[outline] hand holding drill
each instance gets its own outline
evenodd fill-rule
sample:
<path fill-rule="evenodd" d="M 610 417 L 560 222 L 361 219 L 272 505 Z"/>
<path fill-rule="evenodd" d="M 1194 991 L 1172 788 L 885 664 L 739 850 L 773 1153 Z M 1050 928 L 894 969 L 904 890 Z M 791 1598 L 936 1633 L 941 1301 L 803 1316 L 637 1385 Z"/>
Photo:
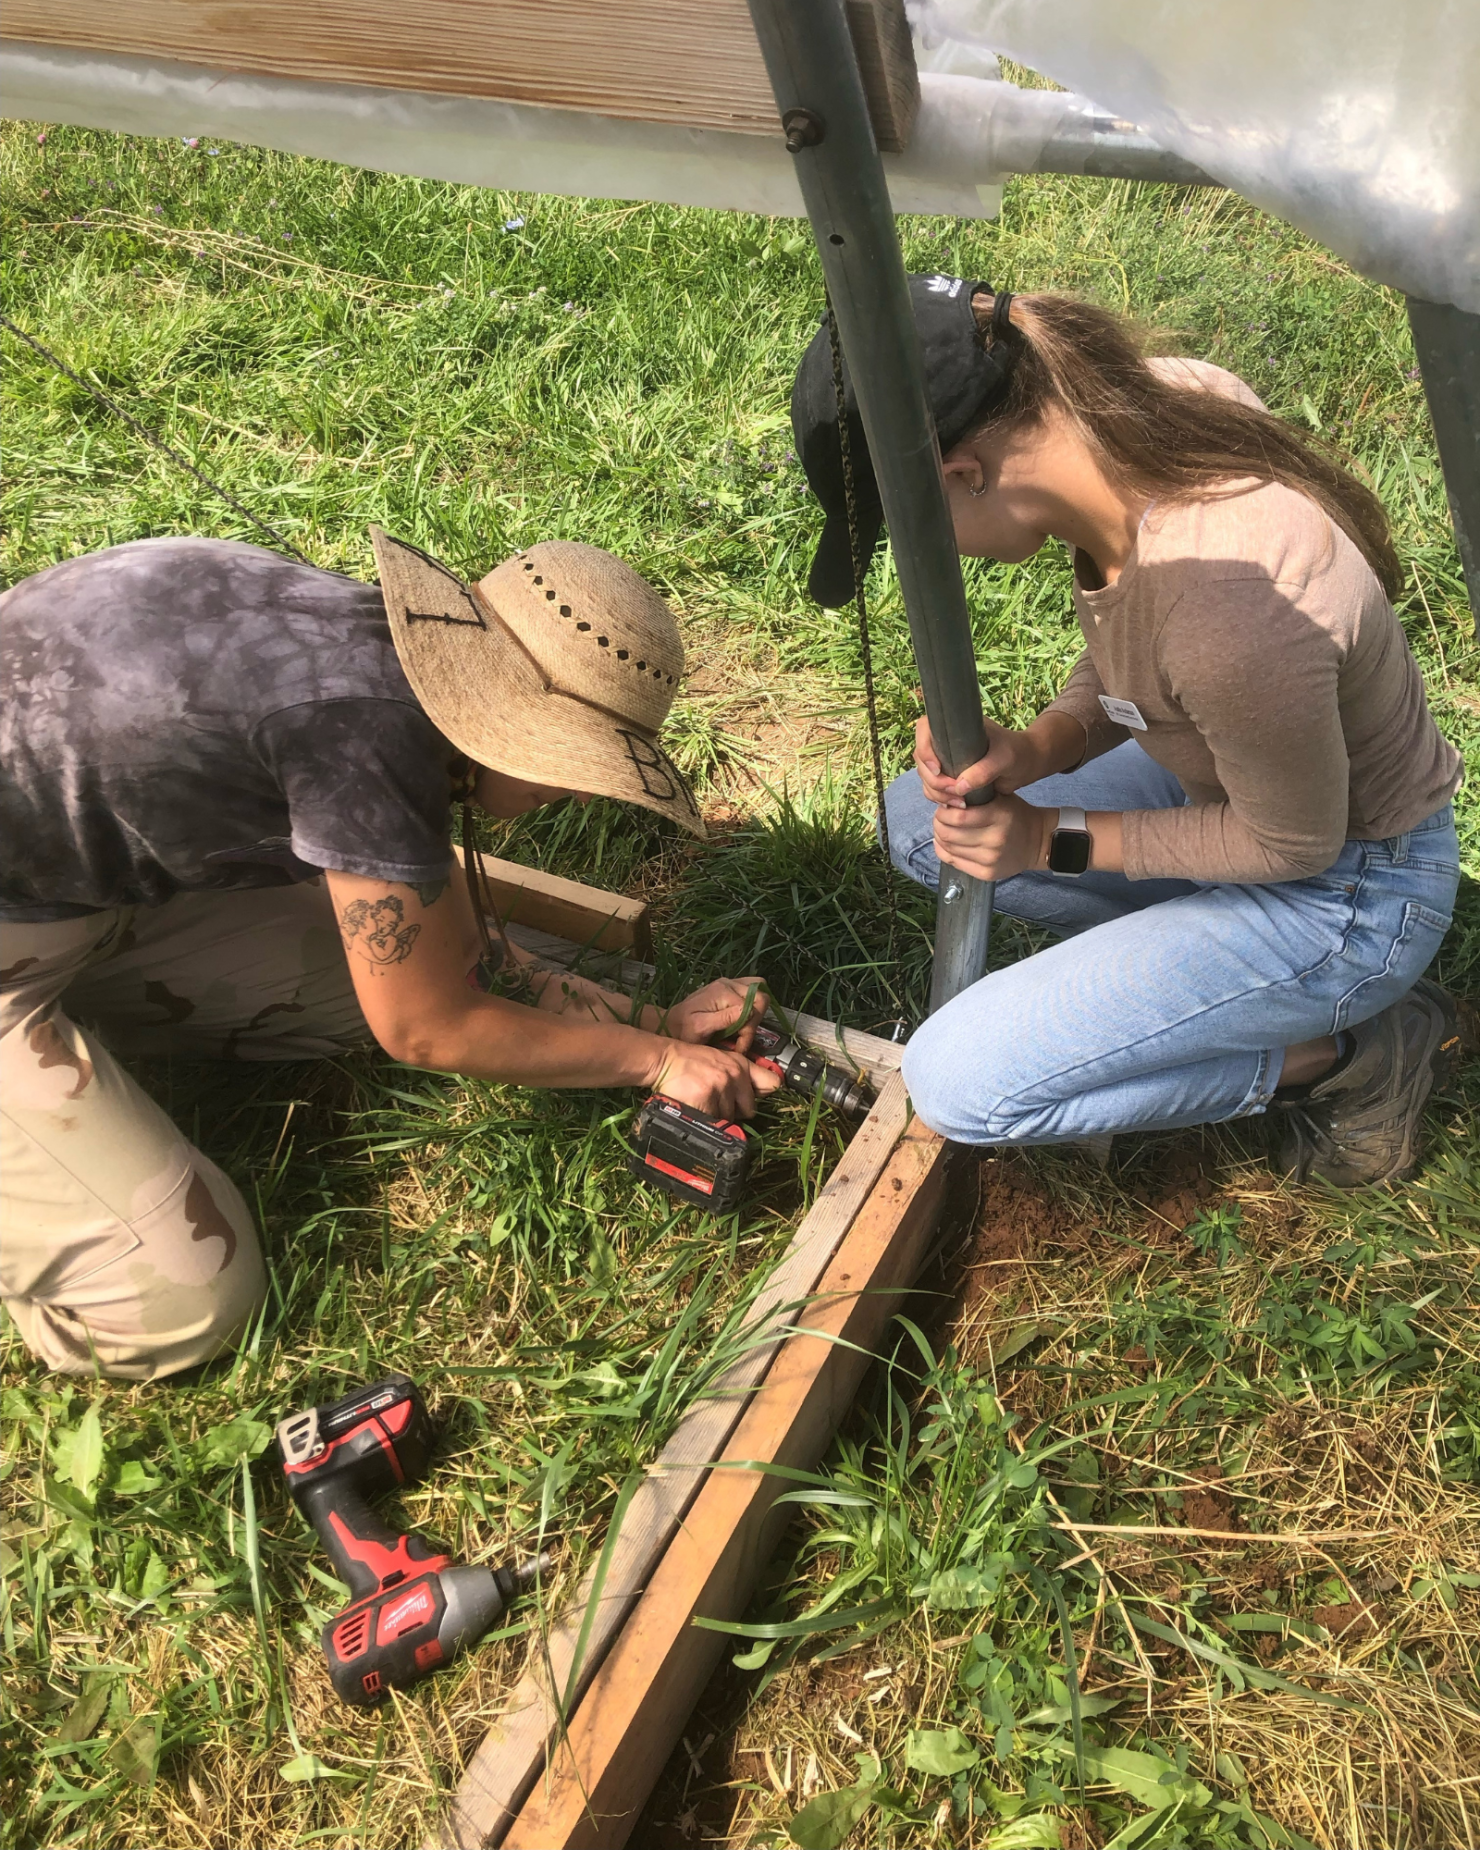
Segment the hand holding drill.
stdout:
<path fill-rule="evenodd" d="M 664 1057 L 649 1082 L 653 1094 L 665 1096 L 719 1119 L 738 1120 L 754 1115 L 757 1096 L 777 1089 L 783 1081 L 777 1074 L 755 1065 L 747 1055 L 758 1015 L 767 1007 L 760 977 L 715 980 L 666 1011 Z M 721 1044 L 711 1044 L 721 1035 L 726 1037 Z"/>
<path fill-rule="evenodd" d="M 671 1094 L 660 1077 L 654 1094 L 641 1109 L 634 1131 L 635 1151 L 628 1164 L 634 1172 L 676 1198 L 718 1213 L 727 1212 L 740 1200 L 752 1155 L 743 1127 L 726 1112 L 715 1115 Z M 754 981 L 744 1009 L 722 1025 L 735 1027 L 729 1046 L 748 1064 L 750 1096 L 741 1095 L 740 1115 L 751 1116 L 754 1091 L 770 1092 L 783 1085 L 808 1097 L 820 1094 L 825 1102 L 849 1116 L 863 1116 L 874 1098 L 866 1083 L 791 1039 L 786 1033 L 755 1018 L 766 1003 Z"/>

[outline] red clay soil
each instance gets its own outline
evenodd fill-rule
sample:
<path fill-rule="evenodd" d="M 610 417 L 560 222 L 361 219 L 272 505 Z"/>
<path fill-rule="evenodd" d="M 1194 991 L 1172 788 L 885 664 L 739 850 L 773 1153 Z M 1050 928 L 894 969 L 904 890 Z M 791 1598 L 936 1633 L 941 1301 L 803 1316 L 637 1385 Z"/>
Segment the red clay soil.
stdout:
<path fill-rule="evenodd" d="M 1063 1231 L 1064 1212 L 1055 1208 L 1042 1181 L 1024 1159 L 1012 1153 L 981 1158 L 978 1170 L 978 1204 L 964 1241 L 946 1258 L 939 1287 L 954 1301 L 947 1321 L 964 1326 L 985 1301 L 1013 1291 L 1021 1282 L 1025 1266 L 1036 1257 L 1041 1247 Z"/>
<path fill-rule="evenodd" d="M 1241 1531 L 1245 1527 L 1236 1502 L 1219 1487 L 1223 1475 L 1217 1465 L 1197 1468 L 1191 1475 L 1207 1486 L 1199 1489 L 1185 1484 L 1181 1490 L 1181 1515 L 1190 1528 L 1226 1531 Z"/>

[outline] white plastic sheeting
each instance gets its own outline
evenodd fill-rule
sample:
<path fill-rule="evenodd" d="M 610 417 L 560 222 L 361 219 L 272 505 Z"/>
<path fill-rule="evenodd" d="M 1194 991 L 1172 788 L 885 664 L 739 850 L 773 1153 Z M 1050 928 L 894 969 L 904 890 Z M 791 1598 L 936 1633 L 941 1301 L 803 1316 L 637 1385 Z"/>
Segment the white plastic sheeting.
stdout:
<path fill-rule="evenodd" d="M 921 69 L 922 110 L 908 150 L 883 159 L 896 210 L 976 217 L 996 215 L 1001 174 L 1035 170 L 1051 137 L 1094 104 L 1142 128 L 1164 147 L 1319 238 L 1365 273 L 1427 299 L 1480 313 L 1480 0 L 1124 0 L 908 0 Z M 507 189 L 652 200 L 802 216 L 800 193 L 780 138 L 653 124 L 481 99 L 229 73 L 163 60 L 5 43 L 0 48 L 0 105 L 11 115 L 147 134 L 209 134 L 371 168 Z M 995 50 L 1019 58 L 1080 95 L 1021 90 L 996 80 Z"/>
<path fill-rule="evenodd" d="M 942 43 L 1008 55 L 1138 125 L 1156 141 L 1323 242 L 1364 273 L 1423 298 L 1480 313 L 1480 0 L 1133 0 L 906 0 L 923 55 Z"/>
<path fill-rule="evenodd" d="M 213 136 L 373 169 L 504 189 L 730 208 L 786 216 L 805 216 L 792 158 L 776 137 L 650 123 L 487 99 L 215 71 L 183 62 L 8 42 L 0 43 L 0 105 L 9 116 L 150 135 Z M 1000 173 L 1030 168 L 1068 110 L 1069 98 L 1023 91 L 988 77 L 922 75 L 922 107 L 909 150 L 883 158 L 896 211 L 994 217 L 1000 206 Z M 996 62 L 976 56 L 976 68 L 991 74 Z"/>

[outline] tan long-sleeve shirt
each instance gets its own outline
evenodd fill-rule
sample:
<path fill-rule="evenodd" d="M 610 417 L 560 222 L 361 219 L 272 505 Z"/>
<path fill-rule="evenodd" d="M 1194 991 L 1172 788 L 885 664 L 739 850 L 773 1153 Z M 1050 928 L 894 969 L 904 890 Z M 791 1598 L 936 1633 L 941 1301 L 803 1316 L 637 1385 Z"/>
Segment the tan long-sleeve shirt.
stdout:
<path fill-rule="evenodd" d="M 1191 800 L 1186 808 L 1127 812 L 1123 818 L 1124 871 L 1132 879 L 1175 877 L 1215 882 L 1266 883 L 1309 877 L 1331 866 L 1346 839 L 1383 839 L 1408 831 L 1446 803 L 1461 783 L 1462 761 L 1428 712 L 1422 678 L 1392 607 L 1358 548 L 1311 499 L 1282 485 L 1251 485 L 1209 500 L 1150 506 L 1130 558 L 1113 585 L 1088 590 L 1078 578 L 1097 576 L 1088 561 L 1077 561 L 1075 603 L 1087 647 L 1051 709 L 1070 713 L 1085 726 L 1090 759 L 1131 738 L 1178 779 Z M 1152 362 L 1183 369 L 1187 382 L 1258 402 L 1233 376 L 1198 362 Z M 1145 729 L 1112 720 L 1100 696 L 1129 703 Z"/>

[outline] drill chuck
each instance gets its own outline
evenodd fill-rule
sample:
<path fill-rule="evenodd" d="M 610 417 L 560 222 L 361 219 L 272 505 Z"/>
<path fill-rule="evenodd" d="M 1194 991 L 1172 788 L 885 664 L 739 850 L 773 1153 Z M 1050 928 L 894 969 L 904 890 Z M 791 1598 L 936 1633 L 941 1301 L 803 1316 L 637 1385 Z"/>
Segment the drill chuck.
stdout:
<path fill-rule="evenodd" d="M 819 1053 L 802 1046 L 784 1034 L 764 1023 L 754 1023 L 749 1058 L 776 1071 L 788 1088 L 810 1098 L 820 1091 L 825 1102 L 851 1118 L 866 1115 L 873 1102 L 873 1094 L 867 1083 L 843 1068 L 829 1064 Z"/>

